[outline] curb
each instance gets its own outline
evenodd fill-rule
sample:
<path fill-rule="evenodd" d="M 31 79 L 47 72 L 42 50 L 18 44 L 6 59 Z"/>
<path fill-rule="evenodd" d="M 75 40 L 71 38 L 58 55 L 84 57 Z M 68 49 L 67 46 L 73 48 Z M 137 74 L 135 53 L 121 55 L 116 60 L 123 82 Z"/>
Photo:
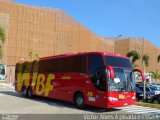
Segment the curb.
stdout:
<path fill-rule="evenodd" d="M 13 83 L 0 83 L 0 85 L 7 86 L 14 86 Z"/>
<path fill-rule="evenodd" d="M 135 103 L 134 105 L 146 107 L 155 108 L 160 109 L 160 106 L 158 106 L 147 104 L 143 103 L 145 104 L 141 103 Z"/>

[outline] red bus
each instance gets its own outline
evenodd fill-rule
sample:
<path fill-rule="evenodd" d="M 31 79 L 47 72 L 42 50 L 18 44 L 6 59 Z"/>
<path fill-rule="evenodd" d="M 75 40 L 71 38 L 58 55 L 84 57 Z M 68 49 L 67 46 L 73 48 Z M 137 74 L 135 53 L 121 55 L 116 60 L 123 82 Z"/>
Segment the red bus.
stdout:
<path fill-rule="evenodd" d="M 133 69 L 130 61 L 127 57 L 116 54 L 101 52 L 89 52 L 85 53 L 71 54 L 66 54 L 60 55 L 41 58 L 38 60 L 25 62 L 16 64 L 15 77 L 15 90 L 20 93 L 24 96 L 31 97 L 34 95 L 42 96 L 46 97 L 65 101 L 69 101 L 74 103 L 80 108 L 84 107 L 84 105 L 90 105 L 105 108 L 110 108 L 130 105 L 134 104 L 136 100 L 135 95 L 135 83 L 134 72 L 138 71 L 144 80 L 143 72 L 139 69 Z"/>

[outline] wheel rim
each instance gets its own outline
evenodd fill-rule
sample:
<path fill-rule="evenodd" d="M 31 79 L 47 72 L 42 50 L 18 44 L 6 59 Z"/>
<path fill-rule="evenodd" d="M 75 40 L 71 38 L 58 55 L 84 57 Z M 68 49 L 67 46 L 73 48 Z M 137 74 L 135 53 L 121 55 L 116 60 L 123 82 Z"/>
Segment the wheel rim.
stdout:
<path fill-rule="evenodd" d="M 31 97 L 32 96 L 31 91 L 29 88 L 28 96 Z"/>
<path fill-rule="evenodd" d="M 27 89 L 23 88 L 22 93 L 22 95 L 26 95 L 26 90 Z"/>
<path fill-rule="evenodd" d="M 82 97 L 78 97 L 77 99 L 77 103 L 78 105 L 82 105 L 83 103 L 83 98 Z"/>
<path fill-rule="evenodd" d="M 32 89 L 29 89 L 28 94 L 29 97 L 32 97 Z"/>

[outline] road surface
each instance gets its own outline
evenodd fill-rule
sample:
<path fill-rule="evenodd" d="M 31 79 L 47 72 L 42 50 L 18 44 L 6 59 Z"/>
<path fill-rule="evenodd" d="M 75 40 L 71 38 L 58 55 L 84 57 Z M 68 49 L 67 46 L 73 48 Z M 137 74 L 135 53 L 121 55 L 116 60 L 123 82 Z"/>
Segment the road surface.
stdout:
<path fill-rule="evenodd" d="M 80 114 L 88 115 L 96 114 L 107 115 L 125 114 L 139 114 L 150 115 L 156 117 L 160 116 L 160 110 L 158 109 L 146 107 L 143 107 L 134 105 L 130 106 L 122 107 L 111 109 L 105 109 L 87 106 L 86 108 L 81 110 L 76 108 L 72 103 L 70 103 L 62 101 L 50 99 L 39 97 L 35 97 L 32 99 L 25 98 L 20 95 L 16 92 L 14 90 L 14 86 L 10 85 L 0 84 L 0 113 L 3 114 L 9 113 L 10 114 L 44 114 L 69 114 L 76 114 L 74 115 Z M 91 115 L 89 118 L 89 119 L 93 119 Z M 86 115 L 83 119 L 87 119 Z"/>

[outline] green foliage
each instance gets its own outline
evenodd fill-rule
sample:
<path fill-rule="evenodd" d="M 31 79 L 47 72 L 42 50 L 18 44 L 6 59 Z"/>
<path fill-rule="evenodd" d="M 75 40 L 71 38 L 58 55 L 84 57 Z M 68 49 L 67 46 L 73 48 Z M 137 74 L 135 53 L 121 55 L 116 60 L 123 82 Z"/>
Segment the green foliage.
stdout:
<path fill-rule="evenodd" d="M 3 44 L 4 44 L 6 37 L 6 35 L 4 30 L 1 26 L 0 29 L 0 59 L 2 59 L 3 55 L 2 43 Z"/>
<path fill-rule="evenodd" d="M 135 50 L 133 50 L 127 53 L 127 57 L 132 57 L 132 64 L 133 66 L 135 62 L 139 59 L 140 59 L 140 54 Z"/>
<path fill-rule="evenodd" d="M 160 80 L 160 72 L 157 68 L 156 72 L 151 72 L 151 75 L 154 79 L 159 80 Z"/>
<path fill-rule="evenodd" d="M 148 66 L 149 56 L 145 54 L 146 55 L 143 55 L 142 59 L 142 63 L 145 63 L 146 68 Z"/>
<path fill-rule="evenodd" d="M 136 68 L 140 66 L 138 64 L 134 64 L 133 67 L 134 68 Z"/>
<path fill-rule="evenodd" d="M 141 58 L 140 54 L 135 50 L 133 50 L 127 53 L 127 57 L 128 57 L 132 58 L 131 62 L 132 60 L 132 64 L 134 68 L 138 66 L 138 65 L 134 63 Z M 142 60 L 142 64 L 143 62 L 145 66 L 144 67 L 146 66 L 147 67 L 149 63 L 149 56 L 145 54 L 144 56 L 143 54 Z"/>
<path fill-rule="evenodd" d="M 34 53 L 30 51 L 28 54 L 28 55 L 32 61 L 33 60 L 39 59 L 39 55 Z"/>
<path fill-rule="evenodd" d="M 0 40 L 3 44 L 5 42 L 6 36 L 4 29 L 1 27 L 0 28 Z"/>

